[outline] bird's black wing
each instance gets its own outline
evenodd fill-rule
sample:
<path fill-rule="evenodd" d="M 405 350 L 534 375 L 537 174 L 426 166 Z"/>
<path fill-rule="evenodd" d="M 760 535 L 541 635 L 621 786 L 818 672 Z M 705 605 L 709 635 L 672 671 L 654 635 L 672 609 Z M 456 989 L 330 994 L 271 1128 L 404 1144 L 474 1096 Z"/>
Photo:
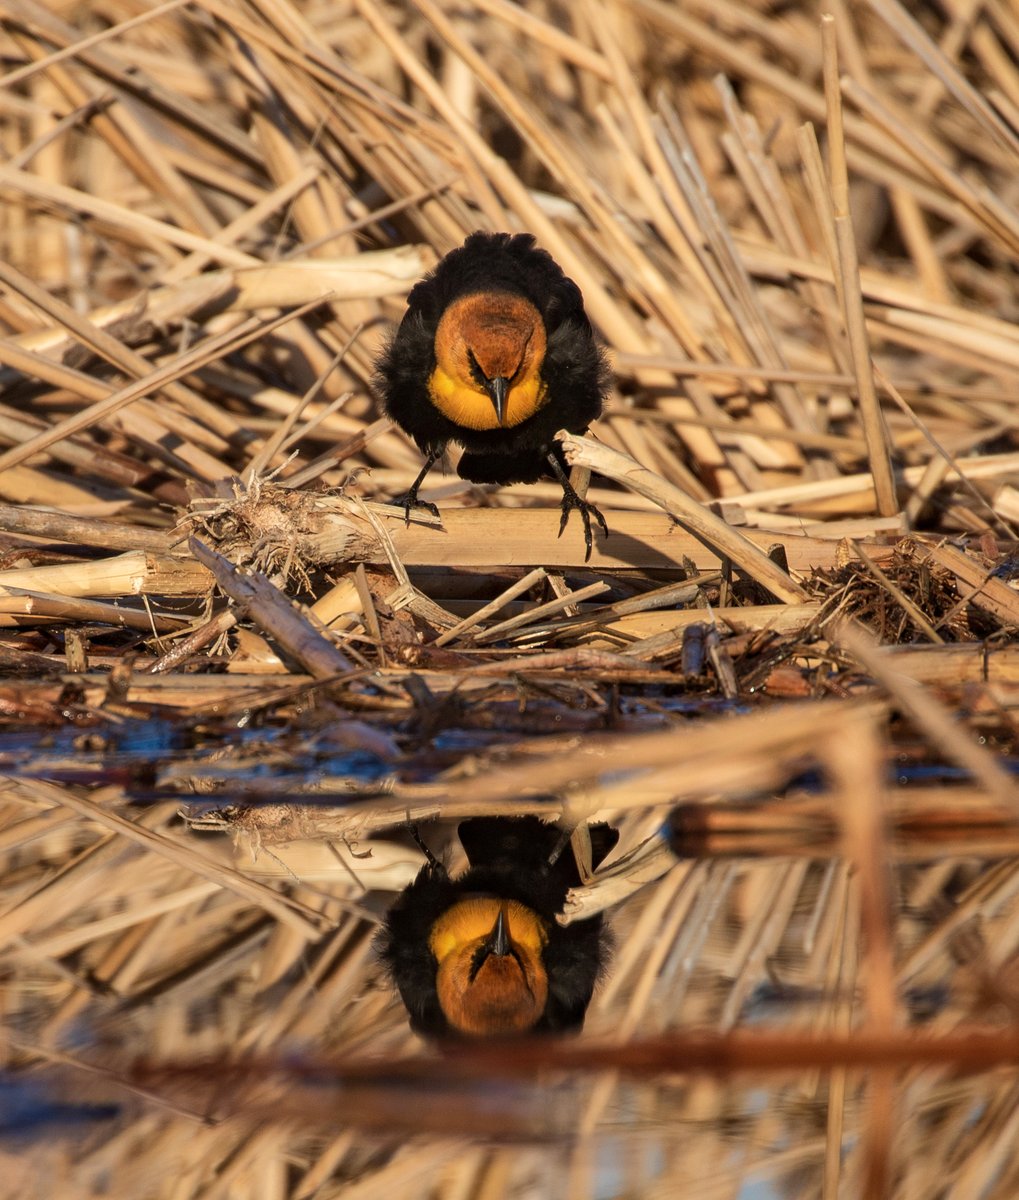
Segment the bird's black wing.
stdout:
<path fill-rule="evenodd" d="M 544 821 L 535 816 L 522 817 L 492 817 L 472 818 L 461 822 L 458 828 L 458 835 L 471 867 L 483 866 L 495 869 L 503 869 L 510 873 L 522 866 L 542 868 L 561 841 L 562 830 L 558 825 Z"/>
<path fill-rule="evenodd" d="M 562 910 L 568 890 L 582 883 L 571 846 L 562 846 L 564 831 L 561 826 L 529 816 L 517 818 L 486 817 L 467 820 L 458 826 L 458 835 L 468 856 L 470 869 L 457 883 L 464 890 L 486 891 L 517 899 L 545 917 L 553 931 L 575 940 L 582 957 L 600 944 L 601 918 L 574 922 L 568 927 L 558 926 L 555 919 Z M 594 823 L 589 828 L 594 869 L 601 863 L 618 841 L 618 830 L 604 823 Z M 596 956 L 596 965 L 590 981 L 591 988 L 602 957 Z M 549 863 L 550 856 L 560 850 L 554 863 Z"/>
<path fill-rule="evenodd" d="M 513 818 L 499 817 L 471 818 L 460 823 L 457 832 L 472 867 L 483 866 L 506 869 L 509 873 L 522 866 L 543 869 L 547 867 L 549 858 L 560 846 L 564 831 L 558 824 L 543 821 L 535 816 Z M 599 822 L 589 826 L 592 849 L 592 866 L 596 869 L 619 840 L 618 831 L 607 824 Z M 560 855 L 555 865 L 556 872 L 564 878 L 569 877 L 568 886 L 578 886 L 581 882 L 571 851 L 567 848 Z"/>
<path fill-rule="evenodd" d="M 549 991 L 545 1010 L 535 1032 L 570 1032 L 581 1028 L 597 982 L 604 970 L 611 951 L 612 938 L 604 927 L 601 914 L 586 920 L 577 921 L 566 927 L 555 926 L 543 953 Z"/>
<path fill-rule="evenodd" d="M 437 963 L 428 943 L 434 922 L 458 899 L 458 889 L 441 866 L 429 865 L 422 869 L 389 910 L 375 939 L 375 949 L 397 987 L 410 1017 L 411 1028 L 420 1033 L 436 1037 L 448 1032 L 449 1027 L 440 1005 L 436 985 Z"/>
<path fill-rule="evenodd" d="M 375 365 L 375 385 L 383 397 L 386 414 L 412 435 L 420 450 L 427 455 L 433 448 L 442 448 L 449 439 L 448 424 L 432 405 L 429 396 L 427 382 L 435 366 L 434 344 L 435 322 L 427 319 L 419 310 L 408 309 L 399 327 L 380 352 Z"/>

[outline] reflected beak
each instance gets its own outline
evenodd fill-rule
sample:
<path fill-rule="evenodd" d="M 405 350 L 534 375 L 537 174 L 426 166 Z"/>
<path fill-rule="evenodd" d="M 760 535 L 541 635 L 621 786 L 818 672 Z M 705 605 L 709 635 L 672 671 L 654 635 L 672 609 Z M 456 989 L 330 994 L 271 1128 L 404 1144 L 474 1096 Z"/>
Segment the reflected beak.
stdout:
<path fill-rule="evenodd" d="M 510 381 L 505 377 L 494 377 L 486 381 L 486 387 L 496 412 L 498 421 L 501 427 L 503 421 L 506 401 L 509 389 Z"/>
<path fill-rule="evenodd" d="M 498 917 L 493 928 L 484 944 L 484 950 L 489 954 L 493 954 L 501 957 L 510 953 L 510 942 L 504 916 L 504 912 L 500 909 Z"/>

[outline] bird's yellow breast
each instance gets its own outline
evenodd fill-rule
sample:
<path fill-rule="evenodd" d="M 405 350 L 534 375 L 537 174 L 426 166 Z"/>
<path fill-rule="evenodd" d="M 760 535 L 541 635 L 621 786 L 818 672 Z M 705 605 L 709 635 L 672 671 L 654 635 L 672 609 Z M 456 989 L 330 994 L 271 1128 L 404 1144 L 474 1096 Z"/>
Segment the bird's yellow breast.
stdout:
<path fill-rule="evenodd" d="M 473 430 L 489 430 L 516 426 L 531 416 L 548 402 L 548 390 L 543 381 L 534 375 L 512 386 L 508 393 L 503 422 L 500 426 L 492 400 L 486 392 L 477 389 L 448 374 L 442 367 L 437 365 L 429 380 L 429 394 L 435 407 L 456 425 Z"/>
<path fill-rule="evenodd" d="M 543 920 L 535 913 L 520 902 L 492 897 L 472 897 L 458 902 L 440 916 L 433 927 L 429 940 L 430 949 L 440 965 L 453 952 L 471 943 L 483 941 L 490 933 L 502 908 L 510 942 L 539 955 L 547 940 Z"/>

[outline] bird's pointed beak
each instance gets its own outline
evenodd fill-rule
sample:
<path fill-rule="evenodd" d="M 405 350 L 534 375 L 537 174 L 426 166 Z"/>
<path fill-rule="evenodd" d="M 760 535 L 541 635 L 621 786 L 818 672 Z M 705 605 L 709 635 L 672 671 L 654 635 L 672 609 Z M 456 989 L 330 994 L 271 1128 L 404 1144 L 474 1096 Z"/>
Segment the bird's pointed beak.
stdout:
<path fill-rule="evenodd" d="M 484 947 L 487 952 L 501 957 L 510 953 L 510 941 L 503 911 L 501 908 L 493 928 L 485 942 Z"/>
<path fill-rule="evenodd" d="M 506 402 L 508 394 L 510 380 L 505 377 L 494 377 L 486 380 L 486 388 L 495 409 L 499 425 L 503 424 Z"/>

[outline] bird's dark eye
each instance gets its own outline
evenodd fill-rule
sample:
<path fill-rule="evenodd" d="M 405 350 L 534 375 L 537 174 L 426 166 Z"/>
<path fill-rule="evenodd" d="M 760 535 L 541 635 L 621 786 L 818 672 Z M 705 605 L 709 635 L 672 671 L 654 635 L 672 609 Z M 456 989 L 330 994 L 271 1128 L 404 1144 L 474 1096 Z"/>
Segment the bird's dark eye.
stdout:
<path fill-rule="evenodd" d="M 472 376 L 474 380 L 480 387 L 484 388 L 487 383 L 487 377 L 481 368 L 473 352 L 468 348 L 468 360 Z"/>

